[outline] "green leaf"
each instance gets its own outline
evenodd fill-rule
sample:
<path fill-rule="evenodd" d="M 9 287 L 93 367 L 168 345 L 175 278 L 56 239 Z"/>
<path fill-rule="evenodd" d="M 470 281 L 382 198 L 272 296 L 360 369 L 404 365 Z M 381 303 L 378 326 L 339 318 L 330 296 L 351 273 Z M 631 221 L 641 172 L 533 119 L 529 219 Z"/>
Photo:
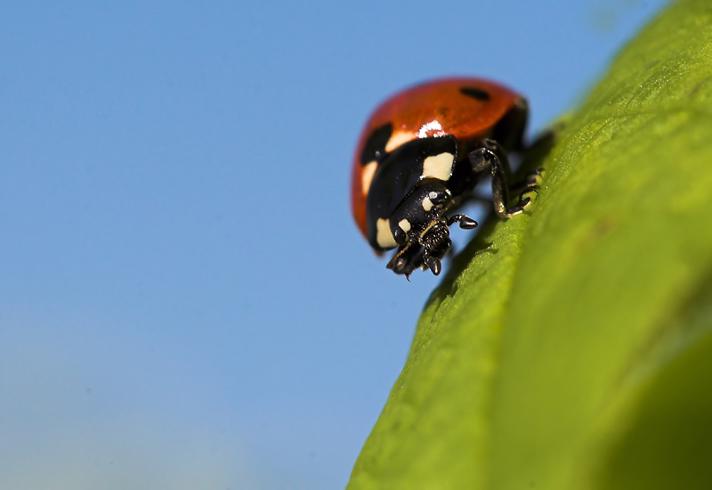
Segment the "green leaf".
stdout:
<path fill-rule="evenodd" d="M 622 51 L 604 78 L 560 132 L 553 150 L 542 163 L 547 173 L 529 215 L 489 224 L 458 258 L 424 310 L 406 364 L 353 470 L 350 489 L 597 489 L 712 488 L 712 136 L 712 3 L 707 0 L 684 0 L 673 4 Z"/>

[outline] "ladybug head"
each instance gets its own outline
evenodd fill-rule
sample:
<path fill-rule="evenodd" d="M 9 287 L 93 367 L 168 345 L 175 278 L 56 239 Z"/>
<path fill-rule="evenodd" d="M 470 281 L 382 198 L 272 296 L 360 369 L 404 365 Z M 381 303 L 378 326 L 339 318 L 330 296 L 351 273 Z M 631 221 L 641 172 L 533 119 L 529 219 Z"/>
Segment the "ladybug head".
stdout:
<path fill-rule="evenodd" d="M 428 179 L 423 181 L 398 207 L 392 217 L 392 231 L 399 248 L 386 266 L 397 274 L 402 274 L 407 277 L 416 269 L 429 269 L 437 276 L 441 270 L 441 260 L 451 247 L 451 241 L 449 235 L 449 225 L 459 221 L 461 228 L 473 228 L 478 225 L 473 219 L 463 215 L 444 216 L 451 203 L 451 193 L 441 182 Z"/>
<path fill-rule="evenodd" d="M 374 249 L 378 251 L 399 247 L 387 266 L 397 274 L 409 275 L 418 268 L 429 269 L 436 275 L 441 271 L 441 260 L 450 248 L 449 226 L 457 220 L 463 228 L 474 228 L 476 221 L 461 215 L 446 217 L 445 213 L 454 207 L 453 194 L 448 186 L 454 171 L 454 165 L 457 160 L 458 146 L 457 140 L 452 135 L 417 139 L 404 144 L 385 157 L 378 167 L 368 191 L 366 207 L 369 241 Z"/>
<path fill-rule="evenodd" d="M 429 268 L 433 274 L 438 275 L 441 269 L 441 260 L 451 245 L 448 227 L 445 220 L 433 221 L 427 231 L 414 239 L 409 240 L 400 246 L 386 266 L 397 274 L 402 274 L 407 277 L 415 270 L 421 268 L 425 270 Z"/>

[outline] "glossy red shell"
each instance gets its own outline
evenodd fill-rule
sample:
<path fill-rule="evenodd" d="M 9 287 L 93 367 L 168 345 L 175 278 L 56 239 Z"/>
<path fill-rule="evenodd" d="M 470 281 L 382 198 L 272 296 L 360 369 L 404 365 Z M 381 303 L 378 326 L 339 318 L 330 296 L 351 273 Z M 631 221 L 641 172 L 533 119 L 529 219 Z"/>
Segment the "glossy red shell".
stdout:
<path fill-rule="evenodd" d="M 448 134 L 462 141 L 487 136 L 492 129 L 522 97 L 510 89 L 498 83 L 478 78 L 461 77 L 434 80 L 413 86 L 396 94 L 382 103 L 369 117 L 361 134 L 355 153 L 352 170 L 352 211 L 356 222 L 363 235 L 367 238 L 366 209 L 366 201 L 368 190 L 362 188 L 362 168 L 360 158 L 366 141 L 374 130 L 388 123 L 392 124 L 393 132 L 386 147 L 388 152 L 405 143 L 416 139 Z M 466 95 L 460 90 L 464 87 L 472 87 L 484 91 L 488 96 L 485 101 Z"/>

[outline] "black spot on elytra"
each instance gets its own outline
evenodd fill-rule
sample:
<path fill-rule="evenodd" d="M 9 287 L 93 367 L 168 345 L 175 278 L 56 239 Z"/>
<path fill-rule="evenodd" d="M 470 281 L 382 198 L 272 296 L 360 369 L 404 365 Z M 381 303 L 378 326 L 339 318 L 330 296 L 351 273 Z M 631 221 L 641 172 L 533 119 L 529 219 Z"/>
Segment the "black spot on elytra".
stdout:
<path fill-rule="evenodd" d="M 460 88 L 460 92 L 464 95 L 468 96 L 480 101 L 489 101 L 491 97 L 489 93 L 482 89 L 476 87 L 470 86 Z"/>
<path fill-rule="evenodd" d="M 380 161 L 385 155 L 385 148 L 387 143 L 391 136 L 393 129 L 392 124 L 388 123 L 373 130 L 366 141 L 360 157 L 360 163 L 364 165 L 372 161 Z"/>

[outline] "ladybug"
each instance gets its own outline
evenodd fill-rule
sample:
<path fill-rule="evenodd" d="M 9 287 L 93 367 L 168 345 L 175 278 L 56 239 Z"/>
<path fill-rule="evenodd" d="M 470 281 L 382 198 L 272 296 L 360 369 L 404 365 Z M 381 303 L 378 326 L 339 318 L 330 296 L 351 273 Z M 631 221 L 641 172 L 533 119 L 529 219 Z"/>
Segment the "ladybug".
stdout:
<path fill-rule="evenodd" d="M 522 212 L 530 201 L 523 194 L 536 188 L 536 174 L 531 175 L 521 185 L 511 186 L 509 180 L 511 175 L 507 152 L 524 150 L 523 137 L 528 115 L 527 99 L 499 83 L 479 78 L 461 77 L 434 80 L 413 86 L 396 94 L 377 107 L 365 124 L 355 154 L 352 171 L 352 212 L 359 229 L 377 254 L 397 248 L 387 267 L 397 274 L 409 275 L 418 268 L 429 269 L 436 275 L 441 272 L 441 260 L 450 248 L 449 226 L 457 222 L 462 229 L 473 229 L 478 223 L 466 215 L 452 212 L 473 197 L 473 188 L 484 177 L 492 177 L 492 200 L 495 213 L 502 218 L 509 218 Z M 510 195 L 517 195 L 517 201 L 510 202 Z"/>

